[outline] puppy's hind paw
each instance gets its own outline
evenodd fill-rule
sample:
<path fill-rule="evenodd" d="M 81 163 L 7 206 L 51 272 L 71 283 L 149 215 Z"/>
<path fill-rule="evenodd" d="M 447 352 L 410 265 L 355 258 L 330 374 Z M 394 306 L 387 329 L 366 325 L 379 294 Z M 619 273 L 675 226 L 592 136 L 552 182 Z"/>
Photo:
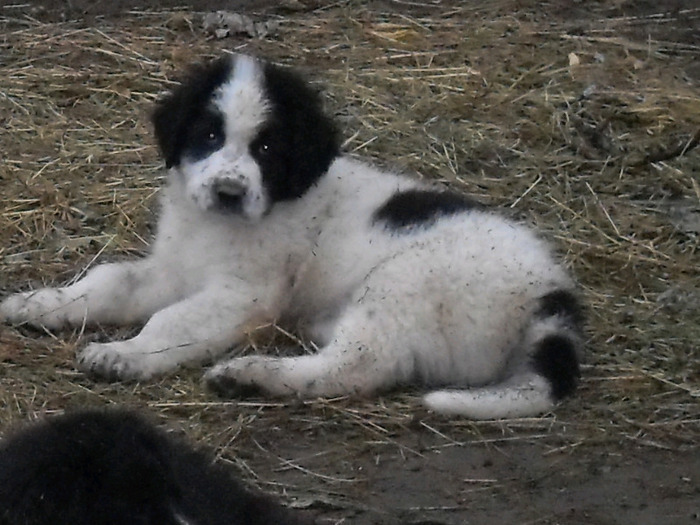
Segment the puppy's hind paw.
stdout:
<path fill-rule="evenodd" d="M 241 398 L 256 397 L 263 394 L 263 390 L 255 383 L 242 382 L 233 376 L 225 365 L 218 365 L 207 372 L 204 377 L 205 384 L 213 393 L 222 398 Z"/>

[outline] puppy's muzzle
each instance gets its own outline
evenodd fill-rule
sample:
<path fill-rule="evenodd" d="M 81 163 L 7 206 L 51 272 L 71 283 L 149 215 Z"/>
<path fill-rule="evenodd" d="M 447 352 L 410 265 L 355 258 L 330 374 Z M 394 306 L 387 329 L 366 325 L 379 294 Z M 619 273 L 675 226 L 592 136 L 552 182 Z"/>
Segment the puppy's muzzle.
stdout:
<path fill-rule="evenodd" d="M 221 179 L 214 182 L 212 186 L 212 198 L 215 208 L 226 213 L 241 213 L 243 205 L 243 199 L 247 192 L 246 187 L 239 182 L 229 179 Z"/>

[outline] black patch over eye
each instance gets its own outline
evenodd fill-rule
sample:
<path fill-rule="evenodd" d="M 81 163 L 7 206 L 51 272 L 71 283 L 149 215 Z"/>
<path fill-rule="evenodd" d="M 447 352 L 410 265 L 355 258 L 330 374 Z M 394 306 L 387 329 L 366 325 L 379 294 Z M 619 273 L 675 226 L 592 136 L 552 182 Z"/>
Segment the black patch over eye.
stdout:
<path fill-rule="evenodd" d="M 168 168 L 179 165 L 186 152 L 187 143 L 192 140 L 190 134 L 193 122 L 208 112 L 212 111 L 210 106 L 212 93 L 229 78 L 233 65 L 230 55 L 227 55 L 210 63 L 192 68 L 181 85 L 173 89 L 170 93 L 159 100 L 153 112 L 152 117 L 157 142 Z"/>
<path fill-rule="evenodd" d="M 200 160 L 204 158 L 222 147 L 224 143 L 224 123 L 223 118 L 220 113 L 211 110 L 207 110 L 197 119 L 193 123 L 187 133 L 184 149 L 184 155 L 193 160 Z"/>

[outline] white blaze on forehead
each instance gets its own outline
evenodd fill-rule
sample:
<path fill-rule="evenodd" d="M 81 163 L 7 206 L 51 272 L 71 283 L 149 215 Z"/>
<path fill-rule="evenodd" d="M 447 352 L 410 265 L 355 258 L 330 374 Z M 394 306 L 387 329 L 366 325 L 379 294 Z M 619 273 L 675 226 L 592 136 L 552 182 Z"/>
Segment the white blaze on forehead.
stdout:
<path fill-rule="evenodd" d="M 269 104 L 265 97 L 263 86 L 263 70 L 260 62 L 253 58 L 243 55 L 237 55 L 233 58 L 234 67 L 229 79 L 217 89 L 214 95 L 214 103 L 224 116 L 227 142 L 232 139 L 238 141 L 246 141 L 251 140 L 254 133 L 264 121 L 269 110 Z"/>

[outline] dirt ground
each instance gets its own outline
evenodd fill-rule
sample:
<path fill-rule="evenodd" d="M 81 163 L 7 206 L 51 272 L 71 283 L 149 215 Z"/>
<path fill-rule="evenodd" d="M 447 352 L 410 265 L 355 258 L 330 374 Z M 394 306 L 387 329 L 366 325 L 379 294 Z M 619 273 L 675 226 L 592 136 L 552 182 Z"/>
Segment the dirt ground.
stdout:
<path fill-rule="evenodd" d="M 419 391 L 398 392 L 370 400 L 338 399 L 307 401 L 219 400 L 201 386 L 199 370 L 185 370 L 149 384 L 95 384 L 73 368 L 74 353 L 88 341 L 127 335 L 127 330 L 96 328 L 57 334 L 0 326 L 0 432 L 22 421 L 82 406 L 124 405 L 137 408 L 231 463 L 248 482 L 333 524 L 541 524 L 700 524 L 700 262 L 698 255 L 700 204 L 700 10 L 693 1 L 561 1 L 297 1 L 61 0 L 43 2 L 4 2 L 0 8 L 0 156 L 0 221 L 0 296 L 45 283 L 63 283 L 92 263 L 142 254 L 148 242 L 162 170 L 147 123 L 148 108 L 186 62 L 227 49 L 258 53 L 308 71 L 326 86 L 329 104 L 343 125 L 348 150 L 440 180 L 536 224 L 554 240 L 580 282 L 589 314 L 588 354 L 578 395 L 542 418 L 481 422 L 439 417 L 421 408 Z M 280 25 L 263 38 L 237 34 L 220 40 L 200 30 L 202 14 L 225 7 Z"/>

